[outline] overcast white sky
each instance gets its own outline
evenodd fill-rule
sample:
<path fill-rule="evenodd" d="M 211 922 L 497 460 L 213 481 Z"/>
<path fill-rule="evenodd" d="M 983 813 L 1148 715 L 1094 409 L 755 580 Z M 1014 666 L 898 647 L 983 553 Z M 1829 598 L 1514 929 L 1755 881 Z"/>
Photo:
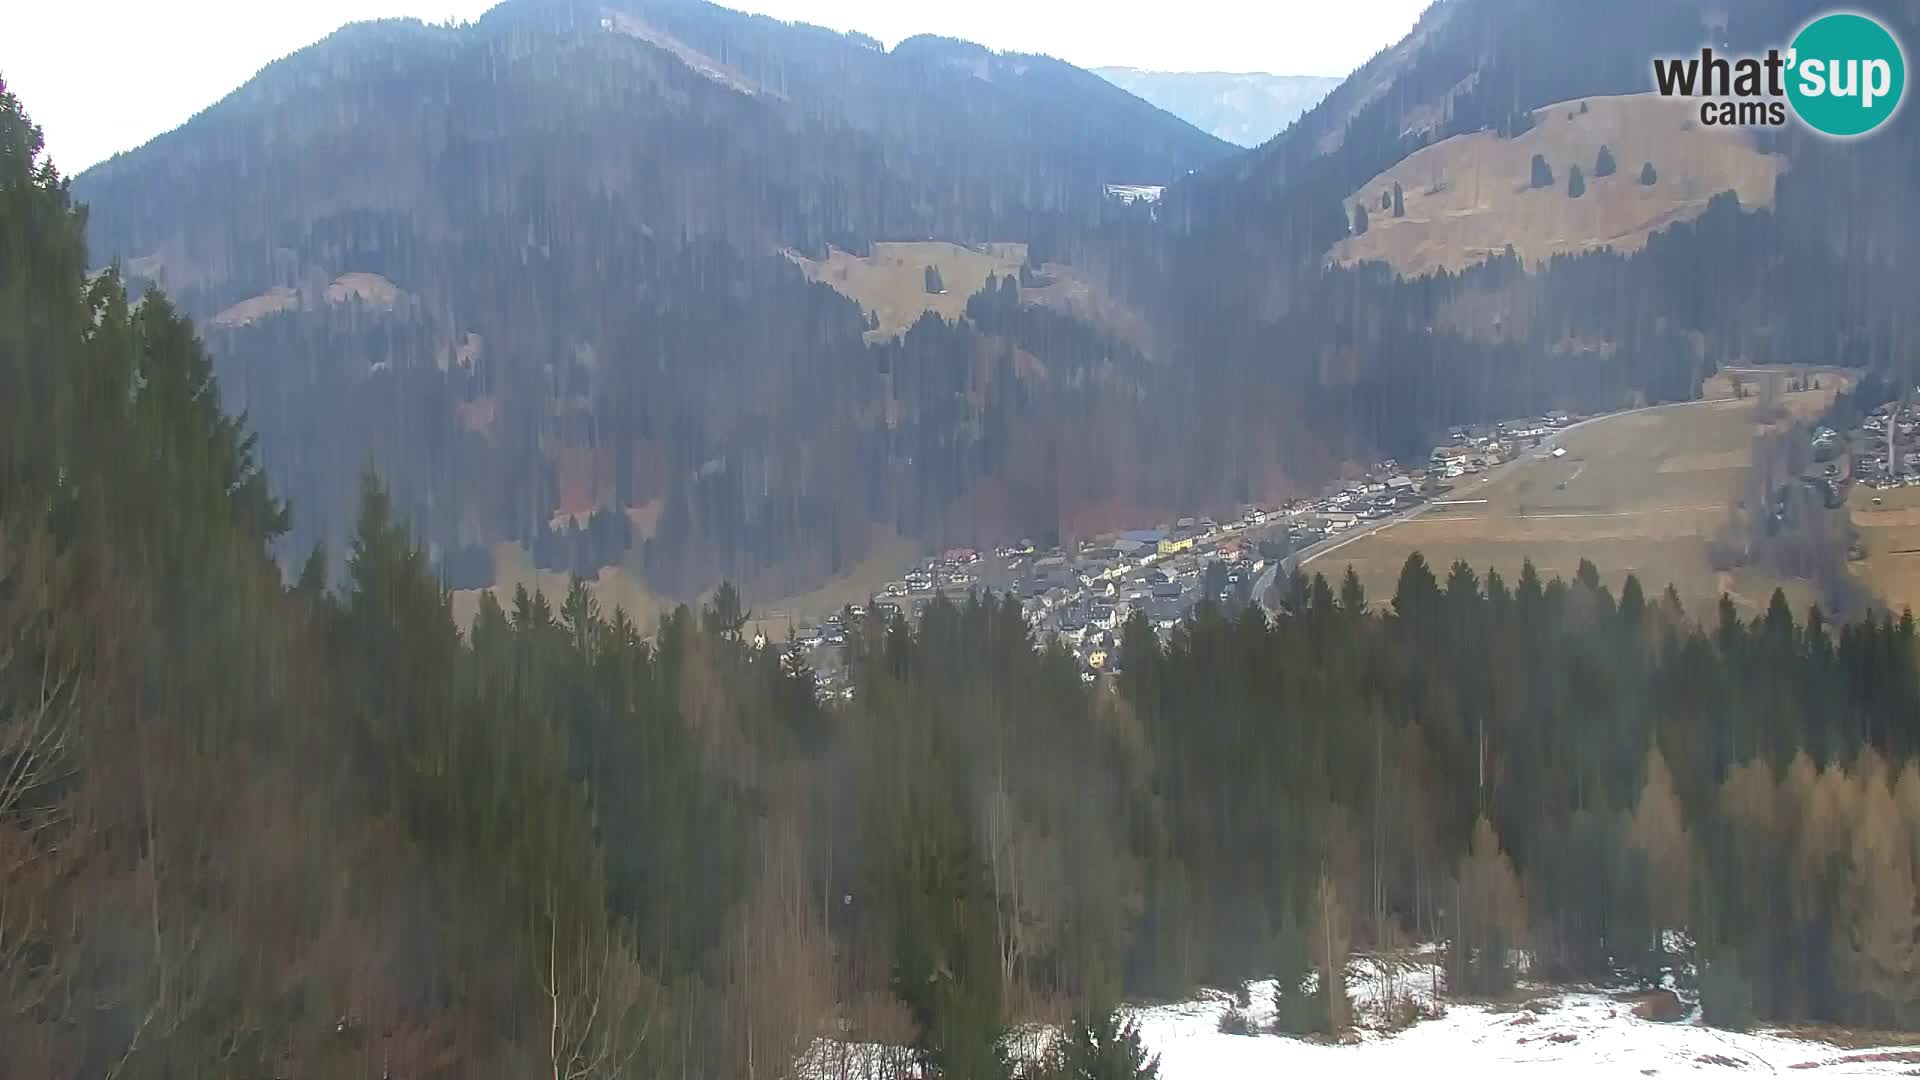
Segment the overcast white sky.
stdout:
<path fill-rule="evenodd" d="M 331 0 L 322 4 L 258 0 L 71 0 L 64 3 L 15 3 L 0 37 L 0 75 L 43 129 L 56 164 L 68 175 L 171 129 L 242 84 L 264 65 L 323 37 L 348 21 L 407 15 L 431 21 L 477 17 L 498 0 Z M 1047 53 L 1083 66 L 1122 65 L 1163 70 L 1266 71 L 1285 74 L 1343 75 L 1407 31 L 1430 0 L 1160 0 L 739 0 L 726 6 L 870 34 L 889 46 L 920 32 L 967 38 L 998 49 Z"/>

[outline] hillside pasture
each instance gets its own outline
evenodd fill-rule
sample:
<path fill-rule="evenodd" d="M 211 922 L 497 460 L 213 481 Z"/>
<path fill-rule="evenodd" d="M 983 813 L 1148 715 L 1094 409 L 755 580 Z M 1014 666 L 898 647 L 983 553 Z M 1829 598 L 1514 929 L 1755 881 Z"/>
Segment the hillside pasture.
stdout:
<path fill-rule="evenodd" d="M 951 321 L 962 316 L 968 299 L 982 288 L 990 275 L 1017 275 L 1026 258 L 1026 245 L 1015 243 L 968 246 L 941 241 L 873 243 L 871 255 L 864 257 L 833 248 L 825 261 L 816 261 L 790 251 L 787 255 L 813 280 L 827 284 L 878 318 L 879 327 L 869 333 L 869 339 L 880 340 L 900 335 L 926 312 L 934 312 Z M 945 291 L 935 294 L 926 293 L 925 270 L 931 265 L 939 272 Z"/>
<path fill-rule="evenodd" d="M 1351 193 L 1346 202 L 1349 215 L 1356 202 L 1367 207 L 1369 230 L 1337 243 L 1330 258 L 1343 265 L 1383 260 L 1404 276 L 1463 269 L 1504 251 L 1509 244 L 1529 265 L 1559 254 L 1609 247 L 1622 251 L 1638 250 L 1651 232 L 1702 213 L 1713 196 L 1732 189 L 1747 209 L 1772 205 L 1776 177 L 1786 168 L 1786 158 L 1759 151 L 1745 130 L 1700 127 L 1694 105 L 1645 94 L 1585 98 L 1537 109 L 1534 128 L 1512 139 L 1487 131 L 1454 136 L 1417 151 Z M 1537 189 L 1530 186 L 1532 158 L 1545 157 L 1555 182 Z M 1402 188 L 1405 217 L 1396 218 L 1379 204 L 1397 181 Z M 1609 146 L 1618 170 L 1609 177 L 1594 175 L 1600 146 Z M 1586 192 L 1577 200 L 1568 195 L 1569 170 L 1576 165 L 1583 171 Z M 1658 181 L 1649 187 L 1639 184 L 1642 165 L 1653 163 Z"/>
<path fill-rule="evenodd" d="M 488 589 L 454 589 L 451 598 L 452 614 L 456 625 L 464 629 L 470 627 L 479 610 L 482 595 L 490 591 L 502 607 L 511 614 L 515 589 L 524 586 L 529 592 L 542 591 L 556 610 L 569 587 L 570 577 L 565 572 L 537 569 L 523 545 L 503 542 L 494 546 L 495 584 Z M 644 633 L 650 633 L 659 616 L 673 608 L 671 602 L 655 594 L 623 566 L 602 568 L 596 577 L 585 581 L 597 603 L 609 614 L 616 608 L 623 609 Z"/>

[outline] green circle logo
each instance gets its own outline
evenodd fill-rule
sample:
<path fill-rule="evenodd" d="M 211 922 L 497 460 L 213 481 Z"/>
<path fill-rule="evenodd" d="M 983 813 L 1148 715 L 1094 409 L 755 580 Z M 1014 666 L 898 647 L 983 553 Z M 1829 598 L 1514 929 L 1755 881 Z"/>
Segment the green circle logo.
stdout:
<path fill-rule="evenodd" d="M 1904 90 L 1904 56 L 1895 37 L 1871 17 L 1850 13 L 1832 13 L 1813 20 L 1794 38 L 1789 56 L 1788 97 L 1797 115 L 1810 127 L 1829 136 L 1852 137 L 1872 131 L 1894 115 Z"/>

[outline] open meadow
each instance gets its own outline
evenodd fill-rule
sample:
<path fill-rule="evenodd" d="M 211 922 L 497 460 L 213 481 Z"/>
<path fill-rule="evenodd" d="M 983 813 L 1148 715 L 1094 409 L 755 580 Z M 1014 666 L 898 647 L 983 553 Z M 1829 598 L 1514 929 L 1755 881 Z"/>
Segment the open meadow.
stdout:
<path fill-rule="evenodd" d="M 1700 127 L 1690 106 L 1649 93 L 1579 99 L 1535 110 L 1533 128 L 1513 139 L 1488 131 L 1453 136 L 1411 154 L 1351 194 L 1345 205 L 1365 204 L 1372 227 L 1335 245 L 1332 258 L 1343 265 L 1381 259 L 1405 276 L 1469 267 L 1511 246 L 1529 263 L 1606 246 L 1626 253 L 1642 247 L 1651 233 L 1701 214 L 1715 195 L 1731 190 L 1748 209 L 1769 206 L 1786 159 L 1760 150 L 1748 131 Z M 1554 182 L 1532 187 L 1531 162 L 1537 154 L 1547 162 Z M 1405 216 L 1396 217 L 1379 202 L 1399 183 Z M 1614 157 L 1617 171 L 1610 176 L 1596 175 L 1597 154 L 1604 145 Z M 1585 192 L 1577 199 L 1568 196 L 1569 172 L 1576 166 L 1584 172 Z M 1642 183 L 1641 169 L 1654 165 L 1654 183 Z"/>
<path fill-rule="evenodd" d="M 1853 571 L 1894 613 L 1910 607 L 1920 611 L 1920 488 L 1892 488 L 1880 491 L 1856 485 L 1849 497 L 1848 506 L 1864 558 L 1852 564 Z"/>
<path fill-rule="evenodd" d="M 943 241 L 875 242 L 867 258 L 833 248 L 825 261 L 815 261 L 791 252 L 789 256 L 811 279 L 826 283 L 877 317 L 878 325 L 868 336 L 876 341 L 900 335 L 929 310 L 951 321 L 960 318 L 969 299 L 983 287 L 989 276 L 1017 274 L 1026 257 L 1026 245 L 1014 243 L 970 247 Z M 925 271 L 930 266 L 939 273 L 943 292 L 927 293 Z"/>
<path fill-rule="evenodd" d="M 1375 602 L 1389 601 L 1406 556 L 1418 549 L 1441 575 L 1457 559 L 1465 559 L 1480 573 L 1493 566 L 1511 581 L 1528 558 L 1544 577 L 1572 577 L 1582 557 L 1592 561 L 1615 590 L 1628 573 L 1636 573 L 1650 595 L 1673 583 L 1689 610 L 1699 613 L 1725 592 L 1749 610 L 1764 607 L 1775 585 L 1783 585 L 1797 609 L 1817 599 L 1809 582 L 1777 580 L 1755 571 L 1715 571 L 1709 547 L 1742 500 L 1755 436 L 1763 429 L 1759 397 L 1676 404 L 1605 417 L 1568 429 L 1557 441 L 1568 453 L 1555 459 L 1542 447 L 1482 480 L 1465 476 L 1421 514 L 1319 552 L 1309 559 L 1309 568 L 1335 578 L 1351 563 Z M 1806 419 L 1824 410 L 1836 385 L 1827 382 L 1822 389 L 1779 394 L 1787 415 Z"/>

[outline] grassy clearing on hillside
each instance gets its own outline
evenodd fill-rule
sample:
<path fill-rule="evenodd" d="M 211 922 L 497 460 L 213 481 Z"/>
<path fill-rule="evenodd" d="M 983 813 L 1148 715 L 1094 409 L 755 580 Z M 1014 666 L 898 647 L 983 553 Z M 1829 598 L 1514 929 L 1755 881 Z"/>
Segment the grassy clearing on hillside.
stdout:
<path fill-rule="evenodd" d="M 899 578 L 916 560 L 920 549 L 910 540 L 889 533 L 884 537 L 876 537 L 872 553 L 850 572 L 810 592 L 763 603 L 750 596 L 746 597 L 756 616 L 753 625 L 772 639 L 784 639 L 789 626 L 797 629 L 814 623 L 852 603 L 863 603 L 884 592 L 885 584 Z"/>
<path fill-rule="evenodd" d="M 1331 257 L 1341 264 L 1383 259 L 1405 276 L 1470 266 L 1511 245 L 1530 263 L 1558 254 L 1608 246 L 1627 252 L 1643 246 L 1650 232 L 1700 214 L 1714 194 L 1733 189 L 1749 208 L 1770 205 L 1785 158 L 1760 152 L 1742 130 L 1700 127 L 1693 106 L 1647 94 L 1592 98 L 1557 104 L 1536 111 L 1536 127 L 1517 138 L 1504 139 L 1489 131 L 1456 136 L 1418 151 L 1362 186 L 1346 200 L 1349 215 L 1355 202 L 1367 206 L 1370 230 L 1336 244 Z M 1541 153 L 1553 171 L 1553 186 L 1530 189 L 1531 159 Z M 1406 215 L 1397 219 L 1379 203 L 1396 181 L 1402 185 Z M 1618 171 L 1604 179 L 1595 175 L 1596 157 L 1602 144 L 1610 146 Z M 1585 176 L 1586 193 L 1576 200 L 1567 196 L 1569 169 L 1576 164 Z M 1651 160 L 1659 177 L 1651 188 L 1638 183 L 1642 166 Z"/>
<path fill-rule="evenodd" d="M 929 310 L 953 321 L 962 315 L 968 298 L 979 291 L 990 275 L 1017 274 L 1026 257 L 1025 244 L 989 244 L 976 249 L 943 241 L 874 243 L 871 257 L 862 258 L 834 248 L 823 263 L 789 252 L 789 256 L 814 280 L 824 282 L 878 316 L 879 328 L 868 335 L 873 338 L 893 337 L 903 332 Z M 925 291 L 925 269 L 930 265 L 939 271 L 945 292 L 931 295 Z"/>
<path fill-rule="evenodd" d="M 1419 549 L 1440 574 L 1455 560 L 1465 558 L 1479 573 L 1496 566 L 1511 584 L 1524 560 L 1530 557 L 1543 577 L 1572 577 L 1581 558 L 1591 559 L 1615 589 L 1629 571 L 1638 575 L 1650 595 L 1673 583 L 1690 610 L 1700 614 L 1725 591 L 1746 608 L 1763 608 L 1777 583 L 1799 609 L 1816 599 L 1811 582 L 1777 581 L 1755 571 L 1715 572 L 1709 560 L 1709 545 L 1742 497 L 1757 420 L 1758 401 L 1752 398 L 1683 404 L 1602 419 L 1566 433 L 1564 458 L 1527 457 L 1486 483 L 1463 477 L 1451 494 L 1423 514 L 1332 549 L 1310 562 L 1311 569 L 1337 578 L 1351 562 L 1375 601 L 1389 601 L 1406 555 Z M 1783 395 L 1781 401 L 1798 417 L 1819 413 L 1831 399 L 1837 381 L 1818 390 Z"/>
<path fill-rule="evenodd" d="M 561 572 L 535 569 L 525 548 L 515 543 L 502 543 L 494 546 L 496 584 L 489 590 L 472 589 L 455 590 L 452 595 L 452 611 L 456 626 L 470 627 L 478 612 L 482 592 L 491 591 L 501 606 L 511 612 L 515 588 L 524 585 L 529 591 L 542 590 L 556 609 L 568 589 L 570 576 Z M 587 582 L 592 594 L 603 610 L 610 613 L 616 608 L 623 609 L 644 632 L 650 632 L 659 615 L 671 610 L 673 603 L 654 594 L 624 568 L 615 566 L 602 569 L 595 580 Z"/>

